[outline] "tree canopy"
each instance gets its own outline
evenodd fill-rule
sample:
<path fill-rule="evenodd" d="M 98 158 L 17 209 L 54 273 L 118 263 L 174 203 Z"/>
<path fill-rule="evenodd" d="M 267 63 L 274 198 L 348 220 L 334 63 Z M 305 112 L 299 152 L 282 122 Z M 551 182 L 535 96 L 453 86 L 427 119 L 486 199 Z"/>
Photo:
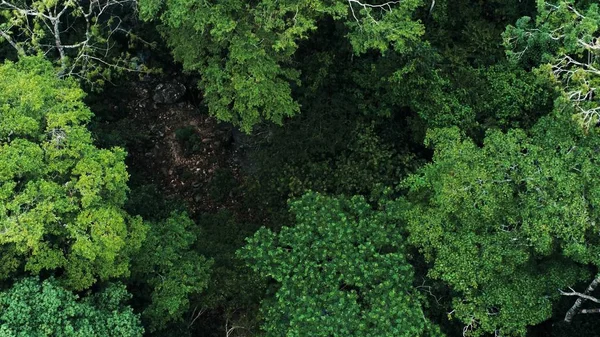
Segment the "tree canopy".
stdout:
<path fill-rule="evenodd" d="M 144 330 L 141 325 L 138 315 L 134 314 L 131 308 L 124 306 L 123 302 L 130 296 L 122 285 L 112 285 L 101 292 L 83 299 L 59 286 L 55 280 L 47 280 L 42 282 L 36 278 L 26 278 L 14 284 L 10 289 L 0 292 L 0 336 L 53 336 L 76 337 L 90 336 L 107 337 L 139 337 L 143 335 Z"/>
<path fill-rule="evenodd" d="M 420 0 L 391 1 L 375 5 L 359 1 L 311 1 L 307 2 L 266 0 L 250 3 L 238 0 L 199 4 L 182 1 L 163 1 L 145 0 L 140 2 L 140 14 L 146 20 L 158 18 L 162 24 L 161 30 L 175 57 L 187 70 L 199 72 L 201 79 L 199 83 L 210 112 L 221 120 L 232 121 L 248 133 L 261 119 L 281 124 L 285 118 L 298 114 L 301 105 L 292 96 L 292 86 L 300 85 L 298 68 L 294 65 L 294 56 L 301 42 L 317 31 L 321 20 L 332 19 L 346 25 L 348 38 L 355 54 L 362 54 L 370 50 L 377 50 L 383 53 L 390 49 L 401 53 L 409 49 L 423 32 L 423 26 L 413 18 L 413 12 L 421 4 Z"/>
<path fill-rule="evenodd" d="M 175 0 L 0 0 L 0 336 L 238 337 L 334 336 L 563 337 L 600 335 L 600 229 L 600 102 L 597 96 L 600 70 L 600 5 L 595 0 L 215 0 L 197 1 Z"/>
<path fill-rule="evenodd" d="M 436 150 L 432 161 L 405 181 L 408 191 L 405 215 L 409 233 L 409 241 L 417 246 L 432 265 L 429 275 L 450 285 L 459 295 L 453 299 L 453 313 L 466 324 L 469 329 L 513 335 L 525 335 L 527 325 L 537 324 L 551 317 L 553 301 L 561 294 L 555 289 L 562 289 L 591 277 L 583 266 L 590 264 L 597 265 L 598 245 L 596 234 L 597 211 L 600 200 L 596 191 L 599 183 L 595 154 L 598 148 L 598 138 L 585 135 L 582 129 L 565 115 L 545 117 L 529 133 L 516 129 L 508 132 L 490 131 L 480 148 L 455 129 L 439 129 L 428 134 L 428 142 Z"/>
<path fill-rule="evenodd" d="M 393 220 L 387 217 L 385 212 L 374 211 L 361 197 L 345 198 L 332 198 L 309 192 L 290 205 L 290 211 L 295 215 L 296 223 L 293 227 L 285 227 L 277 234 L 265 229 L 259 230 L 249 241 L 240 254 L 250 261 L 250 265 L 264 277 L 272 278 L 278 285 L 274 299 L 264 303 L 265 324 L 263 328 L 268 336 L 302 336 L 308 334 L 312 336 L 328 336 L 335 334 L 350 336 L 407 336 L 442 335 L 431 323 L 424 319 L 419 294 L 412 286 L 413 276 L 412 267 L 406 262 L 403 239 Z"/>
<path fill-rule="evenodd" d="M 2 95 L 0 114 L 0 225 L 3 233 L 0 238 L 3 254 L 2 277 L 6 278 L 20 271 L 34 273 L 56 270 L 60 272 L 60 279 L 70 288 L 78 290 L 91 286 L 95 281 L 128 275 L 130 254 L 139 248 L 146 231 L 141 219 L 127 214 L 122 208 L 126 200 L 128 174 L 124 161 L 126 153 L 121 149 L 99 149 L 92 144 L 92 136 L 85 126 L 91 117 L 91 112 L 82 102 L 84 93 L 71 81 L 57 79 L 51 64 L 38 58 L 24 58 L 18 63 L 6 63 L 0 67 L 0 91 Z"/>

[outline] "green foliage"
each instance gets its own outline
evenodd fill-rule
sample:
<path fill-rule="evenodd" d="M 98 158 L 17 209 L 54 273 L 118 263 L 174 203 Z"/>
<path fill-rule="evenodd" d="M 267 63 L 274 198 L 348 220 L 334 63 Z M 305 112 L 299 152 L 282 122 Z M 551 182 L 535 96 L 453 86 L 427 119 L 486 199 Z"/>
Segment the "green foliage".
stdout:
<path fill-rule="evenodd" d="M 467 104 L 468 92 L 452 79 L 452 75 L 433 65 L 441 61 L 441 57 L 434 48 L 425 44 L 415 51 L 405 67 L 394 71 L 387 77 L 391 85 L 390 90 L 396 101 L 400 104 L 408 107 L 415 112 L 430 125 L 434 127 L 456 125 L 465 128 L 473 128 L 476 123 L 476 117 L 472 107 Z"/>
<path fill-rule="evenodd" d="M 137 12 L 134 1 L 123 1 L 109 0 L 102 2 L 94 2 L 82 3 L 70 0 L 49 0 L 21 1 L 5 0 L 0 3 L 0 44 L 10 47 L 20 56 L 45 55 L 57 65 L 57 72 L 60 77 L 73 77 L 95 89 L 101 88 L 118 74 L 129 72 L 147 73 L 149 70 L 139 58 L 130 54 L 127 50 L 137 42 L 149 44 L 135 35 L 129 27 Z"/>
<path fill-rule="evenodd" d="M 320 149 L 314 149 L 318 152 L 310 156 L 299 156 L 293 159 L 288 157 L 283 167 L 278 166 L 280 177 L 277 181 L 281 190 L 289 189 L 289 197 L 297 197 L 309 190 L 313 190 L 337 194 L 368 194 L 378 185 L 386 185 L 390 186 L 395 183 L 394 178 L 398 178 L 404 174 L 403 169 L 410 166 L 411 157 L 407 156 L 402 159 L 391 146 L 382 142 L 381 138 L 377 136 L 373 124 L 366 126 L 359 124 L 352 133 L 346 149 L 333 152 L 332 156 Z"/>
<path fill-rule="evenodd" d="M 554 90 L 554 81 L 539 72 L 528 72 L 506 61 L 499 62 L 492 66 L 476 68 L 466 64 L 453 64 L 436 67 L 437 63 L 445 62 L 442 56 L 432 46 L 423 46 L 414 55 L 407 65 L 386 75 L 392 86 L 388 89 L 395 105 L 407 106 L 414 111 L 431 127 L 442 127 L 457 126 L 472 136 L 481 135 L 489 128 L 499 127 L 505 129 L 512 127 L 530 128 L 540 117 L 552 111 L 554 97 L 558 96 Z"/>
<path fill-rule="evenodd" d="M 99 293 L 82 298 L 60 287 L 57 282 L 51 279 L 42 282 L 36 278 L 26 278 L 16 283 L 10 289 L 0 292 L 0 336 L 22 336 L 35 337 L 50 336 L 73 337 L 141 337 L 144 331 L 141 326 L 139 318 L 130 307 L 124 306 L 123 302 L 131 298 L 123 285 L 111 285 Z"/>
<path fill-rule="evenodd" d="M 532 63 L 545 73 L 553 75 L 565 95 L 577 108 L 573 116 L 581 125 L 586 130 L 596 125 L 600 119 L 600 111 L 599 102 L 595 94 L 595 89 L 600 83 L 600 79 L 598 75 L 600 46 L 597 42 L 597 36 L 600 31 L 600 10 L 597 2 L 579 9 L 577 1 L 571 0 L 564 0 L 553 2 L 538 0 L 538 12 L 534 22 L 530 17 L 524 17 L 517 21 L 516 26 L 508 26 L 504 35 L 504 41 L 507 48 L 507 54 L 514 62 Z"/>
<path fill-rule="evenodd" d="M 421 161 L 408 151 L 405 144 L 400 143 L 395 148 L 386 137 L 386 132 L 401 127 L 395 124 L 382 125 L 386 120 L 369 122 L 341 111 L 332 111 L 322 116 L 318 110 L 308 112 L 287 123 L 284 128 L 273 129 L 271 138 L 265 142 L 257 141 L 259 145 L 249 153 L 249 160 L 255 165 L 247 169 L 250 177 L 244 184 L 247 206 L 265 213 L 272 225 L 276 228 L 290 223 L 290 216 L 285 208 L 288 198 L 297 198 L 309 190 L 327 194 L 362 195 L 375 200 L 383 188 L 395 186 L 407 173 L 416 168 Z M 401 141 L 405 141 L 404 135 L 400 135 Z M 346 123 L 337 123 L 341 119 Z"/>
<path fill-rule="evenodd" d="M 131 214 L 139 214 L 142 218 L 147 220 L 164 219 L 168 217 L 173 210 L 184 210 L 184 205 L 176 200 L 168 199 L 165 197 L 164 193 L 159 190 L 158 186 L 151 184 L 143 184 L 143 185 L 132 187 L 125 209 Z"/>
<path fill-rule="evenodd" d="M 23 260 L 25 271 L 36 274 L 44 270 L 60 270 L 60 280 L 69 288 L 79 290 L 91 286 L 95 281 L 129 275 L 129 255 L 139 248 L 145 235 L 145 228 L 139 217 L 129 216 L 122 208 L 126 200 L 128 174 L 124 163 L 125 153 L 121 148 L 99 149 L 93 146 L 86 124 L 92 115 L 82 102 L 83 92 L 71 81 L 62 81 L 57 78 L 50 64 L 38 58 L 24 58 L 18 63 L 6 63 L 0 67 L 0 223 L 2 234 L 0 242 L 8 255 L 3 258 L 11 262 L 2 266 L 2 276 L 14 273 L 18 266 L 14 259 Z"/>
<path fill-rule="evenodd" d="M 140 15 L 146 20 L 159 18 L 163 25 L 162 30 L 176 60 L 182 63 L 186 70 L 198 72 L 202 77 L 199 84 L 210 112 L 219 119 L 232 122 L 248 132 L 262 119 L 281 124 L 285 118 L 297 114 L 301 106 L 292 96 L 291 83 L 299 84 L 299 72 L 292 61 L 300 43 L 316 31 L 320 21 L 332 19 L 343 22 L 347 28 L 347 37 L 358 55 L 374 49 L 384 53 L 390 48 L 401 53 L 409 49 L 423 32 L 423 26 L 412 18 L 413 11 L 421 4 L 420 0 L 393 2 L 388 6 L 362 6 L 357 0 L 348 2 L 327 0 L 311 1 L 281 1 L 263 0 L 249 3 L 241 0 L 229 0 L 224 2 L 196 4 L 178 0 L 165 2 L 153 0 L 140 1 Z"/>
<path fill-rule="evenodd" d="M 427 14 L 421 16 L 426 29 L 424 39 L 402 55 L 389 55 L 372 63 L 374 68 L 378 68 L 379 77 L 370 82 L 370 87 L 379 86 L 381 92 L 379 102 L 386 102 L 386 109 L 390 109 L 389 105 L 408 108 L 422 118 L 429 127 L 442 127 L 457 126 L 479 141 L 487 128 L 530 127 L 541 116 L 549 112 L 552 107 L 552 83 L 544 76 L 539 77 L 507 63 L 502 48 L 497 48 L 502 41 L 501 34 L 505 27 L 521 16 L 531 13 L 534 8 L 530 1 L 508 0 L 504 1 L 439 0 L 430 2 Z"/>
<path fill-rule="evenodd" d="M 132 271 L 132 279 L 139 284 L 143 284 L 150 288 L 149 300 L 150 304 L 145 308 L 142 317 L 151 331 L 162 329 L 170 322 L 182 320 L 182 316 L 189 308 L 189 297 L 200 292 L 207 287 L 212 262 L 195 252 L 192 248 L 197 239 L 197 233 L 194 222 L 184 212 L 174 212 L 166 220 L 150 223 L 148 237 L 134 260 Z"/>
<path fill-rule="evenodd" d="M 532 127 L 539 118 L 552 110 L 555 92 L 551 81 L 536 72 L 526 72 L 504 62 L 477 72 L 482 81 L 477 83 L 480 88 L 473 103 L 475 113 L 481 123 L 489 127 L 498 126 L 503 128 L 512 127 L 519 127 L 525 129 Z"/>
<path fill-rule="evenodd" d="M 197 153 L 201 151 L 203 147 L 203 144 L 200 137 L 192 126 L 187 126 L 189 127 L 184 127 L 176 130 L 175 133 L 176 138 L 183 148 L 184 154 L 189 155 Z"/>
<path fill-rule="evenodd" d="M 302 114 L 286 121 L 282 127 L 261 124 L 248 139 L 247 158 L 242 163 L 243 173 L 248 174 L 244 186 L 245 204 L 260 216 L 268 218 L 268 226 L 276 228 L 290 223 L 289 214 L 286 210 L 286 199 L 298 197 L 308 190 L 333 194 L 376 196 L 383 187 L 393 186 L 420 163 L 419 155 L 411 152 L 413 143 L 419 148 L 422 142 L 412 131 L 424 124 L 412 123 L 417 127 L 411 128 L 409 118 L 417 119 L 417 115 L 398 105 L 390 93 L 392 84 L 385 79 L 390 73 L 402 66 L 403 59 L 389 51 L 384 58 L 374 52 L 359 56 L 354 54 L 351 44 L 345 38 L 346 28 L 338 22 L 320 22 L 319 33 L 302 42 L 296 55 L 303 85 L 294 91 L 303 109 Z"/>
<path fill-rule="evenodd" d="M 333 198 L 310 192 L 291 204 L 291 212 L 296 216 L 296 226 L 284 227 L 277 234 L 263 228 L 248 240 L 248 244 L 238 254 L 248 260 L 248 264 L 265 278 L 272 278 L 278 285 L 274 298 L 265 300 L 263 310 L 265 321 L 263 328 L 267 336 L 408 336 L 441 335 L 430 323 L 423 319 L 423 314 L 418 293 L 412 288 L 413 276 L 412 267 L 406 261 L 401 231 L 385 212 L 373 210 L 362 197 L 344 198 Z"/>
<path fill-rule="evenodd" d="M 513 23 L 522 16 L 532 13 L 535 9 L 535 2 L 531 0 L 492 0 L 484 1 L 462 0 L 438 0 L 429 3 L 433 5 L 424 23 L 427 28 L 426 38 L 444 57 L 444 61 L 463 66 L 468 64 L 476 67 L 489 66 L 502 61 L 504 56 L 503 48 L 498 48 L 501 41 L 501 34 L 505 29 L 507 24 Z M 443 67 L 445 65 L 441 64 L 435 68 Z"/>
<path fill-rule="evenodd" d="M 236 251 L 244 246 L 246 237 L 252 236 L 259 226 L 245 222 L 238 222 L 232 212 L 222 210 L 214 214 L 208 213 L 200 215 L 197 222 L 202 229 L 202 233 L 196 244 L 196 251 L 214 261 L 208 287 L 195 301 L 208 312 L 199 317 L 195 325 L 202 331 L 221 331 L 226 320 L 231 321 L 245 317 L 244 332 L 253 335 L 253 329 L 257 324 L 259 313 L 258 306 L 265 292 L 265 282 L 245 264 L 243 260 L 235 255 Z M 213 319 L 215 314 L 220 316 L 220 320 Z"/>
<path fill-rule="evenodd" d="M 214 176 L 209 184 L 208 191 L 209 194 L 212 199 L 218 202 L 223 202 L 232 193 L 237 189 L 238 182 L 235 178 L 232 171 L 228 169 L 219 169 L 215 171 Z"/>
<path fill-rule="evenodd" d="M 497 331 L 503 335 L 525 335 L 528 326 L 542 322 L 551 316 L 553 303 L 559 295 L 556 289 L 571 286 L 587 277 L 584 266 L 590 264 L 597 266 L 600 246 L 595 230 L 600 195 L 596 192 L 600 183 L 596 152 L 600 145 L 600 139 L 596 133 L 586 136 L 563 113 L 543 118 L 532 130 L 531 136 L 519 129 L 506 132 L 489 131 L 481 148 L 463 137 L 457 129 L 438 129 L 428 133 L 428 142 L 435 148 L 434 161 L 406 180 L 405 185 L 409 191 L 404 215 L 410 235 L 408 241 L 417 246 L 432 265 L 428 276 L 445 281 L 456 293 L 454 300 L 454 314 L 465 323 L 473 336 Z"/>

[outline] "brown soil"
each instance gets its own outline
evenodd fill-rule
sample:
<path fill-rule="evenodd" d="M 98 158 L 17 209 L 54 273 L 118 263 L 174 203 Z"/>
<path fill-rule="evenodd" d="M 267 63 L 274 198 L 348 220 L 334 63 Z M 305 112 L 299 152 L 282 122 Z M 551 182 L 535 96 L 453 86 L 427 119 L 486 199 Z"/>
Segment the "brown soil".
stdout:
<path fill-rule="evenodd" d="M 126 117 L 116 122 L 110 122 L 110 129 L 132 133 L 127 137 L 133 139 L 134 144 L 127 147 L 129 155 L 128 161 L 134 170 L 144 174 L 144 179 L 159 186 L 167 197 L 174 196 L 179 200 L 184 200 L 191 212 L 213 212 L 221 208 L 235 208 L 236 201 L 231 192 L 221 191 L 226 196 L 214 201 L 209 190 L 210 184 L 218 170 L 229 170 L 239 185 L 241 181 L 238 159 L 238 151 L 233 143 L 231 128 L 217 122 L 215 118 L 208 116 L 189 102 L 192 98 L 188 92 L 182 102 L 171 104 L 156 104 L 152 98 L 154 89 L 161 79 L 144 82 L 137 82 L 118 88 L 118 99 L 111 108 L 125 113 Z M 193 130 L 196 147 L 194 151 L 186 151 L 186 146 L 176 135 L 177 130 L 187 128 Z"/>

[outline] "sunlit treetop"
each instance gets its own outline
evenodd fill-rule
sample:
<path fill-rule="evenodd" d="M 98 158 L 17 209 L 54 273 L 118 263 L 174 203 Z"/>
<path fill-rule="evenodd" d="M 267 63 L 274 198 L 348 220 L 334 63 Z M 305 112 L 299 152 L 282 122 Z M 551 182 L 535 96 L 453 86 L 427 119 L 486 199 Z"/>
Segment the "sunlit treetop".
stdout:
<path fill-rule="evenodd" d="M 0 268 L 0 276 L 4 278 L 21 269 L 34 274 L 47 270 L 56 270 L 61 281 L 71 289 L 89 288 L 96 280 L 128 275 L 129 253 L 139 248 L 145 232 L 140 218 L 127 215 L 122 209 L 127 196 L 127 173 L 124 161 L 126 154 L 122 149 L 98 149 L 92 143 L 92 138 L 86 126 L 91 116 L 89 109 L 82 103 L 83 93 L 73 82 L 58 79 L 50 63 L 39 58 L 24 58 L 18 63 L 6 63 L 0 67 L 0 231 L 0 247 L 3 251 L 3 264 Z"/>

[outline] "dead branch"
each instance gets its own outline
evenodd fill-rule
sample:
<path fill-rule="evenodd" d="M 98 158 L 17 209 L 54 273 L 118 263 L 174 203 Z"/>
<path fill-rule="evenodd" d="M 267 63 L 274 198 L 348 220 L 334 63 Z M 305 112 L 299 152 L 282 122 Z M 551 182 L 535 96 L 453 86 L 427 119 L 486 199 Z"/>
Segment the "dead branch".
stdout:
<path fill-rule="evenodd" d="M 596 303 L 600 303 L 600 300 L 590 295 L 593 292 L 600 282 L 600 277 L 596 277 L 588 286 L 584 292 L 582 293 L 577 292 L 570 288 L 571 292 L 558 291 L 564 296 L 577 296 L 577 299 L 573 305 L 567 312 L 565 316 L 564 321 L 570 323 L 575 315 L 579 312 L 581 312 L 579 309 L 583 303 L 587 300 L 592 301 Z"/>
<path fill-rule="evenodd" d="M 398 0 L 394 1 L 389 1 L 385 3 L 376 5 L 371 4 L 359 1 L 360 0 L 347 0 L 353 17 L 357 22 L 360 22 L 356 14 L 354 7 L 355 5 L 359 7 L 367 16 L 371 20 L 376 24 L 378 24 L 377 20 L 376 20 L 371 16 L 370 11 L 375 9 L 380 10 L 386 12 L 392 12 L 392 6 L 400 3 L 401 1 Z"/>

